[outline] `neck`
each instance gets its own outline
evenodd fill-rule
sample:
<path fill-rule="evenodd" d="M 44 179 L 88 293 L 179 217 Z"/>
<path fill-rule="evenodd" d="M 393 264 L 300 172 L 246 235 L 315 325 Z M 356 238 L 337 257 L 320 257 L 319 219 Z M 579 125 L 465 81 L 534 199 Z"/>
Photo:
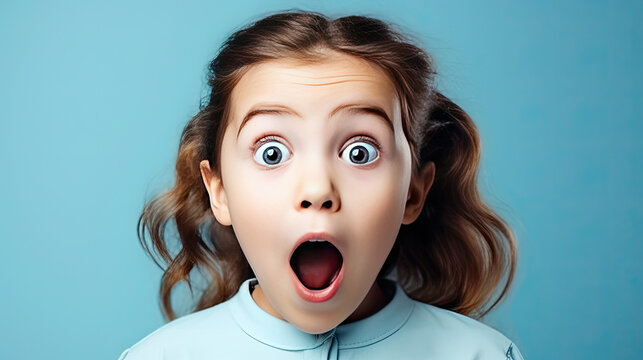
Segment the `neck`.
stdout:
<path fill-rule="evenodd" d="M 393 296 L 389 293 L 385 293 L 378 280 L 377 279 L 362 302 L 358 307 L 342 324 L 345 324 L 360 320 L 375 314 L 389 303 Z"/>

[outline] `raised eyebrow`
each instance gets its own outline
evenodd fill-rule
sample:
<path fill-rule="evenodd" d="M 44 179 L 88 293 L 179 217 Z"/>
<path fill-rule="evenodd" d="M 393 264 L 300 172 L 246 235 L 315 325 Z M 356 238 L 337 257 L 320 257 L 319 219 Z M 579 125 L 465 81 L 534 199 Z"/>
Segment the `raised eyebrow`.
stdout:
<path fill-rule="evenodd" d="M 244 117 L 238 130 L 237 140 L 239 136 L 241 131 L 247 122 L 257 115 L 268 114 L 284 115 L 289 114 L 293 114 L 299 117 L 302 117 L 292 110 L 278 109 L 255 109 L 248 112 Z"/>
<path fill-rule="evenodd" d="M 345 104 L 337 107 L 330 113 L 328 119 L 332 118 L 337 113 L 343 110 L 355 114 L 370 114 L 375 115 L 382 120 L 384 120 L 393 134 L 394 132 L 394 127 L 392 121 L 384 109 L 375 105 L 351 104 Z M 256 105 L 244 116 L 240 126 L 236 137 L 238 138 L 242 129 L 249 120 L 258 115 L 266 114 L 283 115 L 294 115 L 302 119 L 302 116 L 292 109 L 283 105 L 261 105 L 264 109 Z M 270 110 L 264 107 L 272 107 Z"/>

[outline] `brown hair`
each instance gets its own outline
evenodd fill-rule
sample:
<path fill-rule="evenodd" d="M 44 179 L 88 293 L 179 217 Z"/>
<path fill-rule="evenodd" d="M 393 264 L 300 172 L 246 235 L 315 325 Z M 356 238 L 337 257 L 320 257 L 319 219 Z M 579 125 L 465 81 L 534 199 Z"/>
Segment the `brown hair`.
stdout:
<path fill-rule="evenodd" d="M 477 188 L 477 173 L 480 157 L 479 136 L 473 121 L 463 110 L 434 88 L 435 71 L 431 57 L 391 24 L 366 16 L 348 16 L 332 20 L 316 12 L 293 10 L 267 16 L 232 34 L 225 42 L 209 66 L 208 82 L 211 88 L 209 99 L 186 125 L 181 136 L 176 165 L 176 185 L 146 204 L 137 224 L 139 240 L 148 254 L 163 268 L 154 256 L 154 251 L 168 264 L 161 281 L 160 294 L 164 315 L 169 321 L 176 318 L 170 298 L 172 288 L 184 280 L 192 293 L 191 270 L 196 269 L 207 271 L 206 286 L 192 311 L 202 310 L 227 300 L 237 292 L 241 283 L 254 275 L 237 241 L 231 226 L 221 226 L 212 215 L 208 194 L 201 178 L 199 162 L 207 158 L 216 174 L 220 174 L 219 150 L 228 119 L 227 106 L 231 90 L 251 65 L 273 59 L 290 58 L 314 62 L 323 57 L 325 49 L 359 57 L 379 66 L 392 78 L 400 99 L 404 133 L 411 147 L 414 173 L 430 160 L 436 164 L 435 178 L 419 218 L 412 224 L 402 225 L 394 246 L 378 276 L 383 279 L 395 268 L 397 281 L 412 299 L 478 318 L 484 316 L 506 295 L 513 278 L 517 260 L 516 242 L 510 227 L 482 201 Z M 171 254 L 165 236 L 170 220 L 175 222 L 181 244 L 177 254 Z M 508 275 L 499 296 L 488 308 L 484 309 L 504 275 Z M 151 248 L 145 240 L 146 227 L 152 239 Z"/>

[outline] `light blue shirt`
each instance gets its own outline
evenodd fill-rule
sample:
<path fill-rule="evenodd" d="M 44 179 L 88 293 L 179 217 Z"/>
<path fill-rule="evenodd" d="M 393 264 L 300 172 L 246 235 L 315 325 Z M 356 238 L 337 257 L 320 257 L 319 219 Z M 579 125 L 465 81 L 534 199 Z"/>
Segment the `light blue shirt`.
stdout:
<path fill-rule="evenodd" d="M 302 331 L 293 325 L 268 314 L 255 303 L 250 294 L 257 279 L 249 279 L 242 283 L 240 290 L 230 299 L 215 306 L 183 316 L 160 327 L 127 349 L 120 355 L 119 360 L 162 360 L 266 359 L 429 359 L 524 360 L 517 347 L 504 335 L 486 324 L 458 313 L 416 301 L 408 297 L 400 286 L 394 283 L 395 293 L 392 300 L 378 312 L 366 318 L 351 323 L 341 324 L 326 333 L 310 334 Z"/>

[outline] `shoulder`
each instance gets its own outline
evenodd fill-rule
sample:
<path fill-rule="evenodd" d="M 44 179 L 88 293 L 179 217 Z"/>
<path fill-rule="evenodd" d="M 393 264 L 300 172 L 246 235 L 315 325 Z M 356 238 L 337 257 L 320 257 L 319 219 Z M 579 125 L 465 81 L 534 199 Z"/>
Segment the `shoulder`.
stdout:
<path fill-rule="evenodd" d="M 431 343 L 434 351 L 450 358 L 493 359 L 523 359 L 514 343 L 502 333 L 490 326 L 480 321 L 456 312 L 413 300 L 414 308 L 406 326 L 410 327 L 416 333 L 421 334 L 424 338 L 434 339 Z"/>
<path fill-rule="evenodd" d="M 239 331 L 227 308 L 228 304 L 224 302 L 215 306 L 183 316 L 165 324 L 144 337 L 124 351 L 117 360 L 141 360 L 169 358 L 176 359 L 198 358 L 200 354 L 207 354 L 216 341 L 224 342 L 229 341 L 235 336 L 235 331 Z"/>

